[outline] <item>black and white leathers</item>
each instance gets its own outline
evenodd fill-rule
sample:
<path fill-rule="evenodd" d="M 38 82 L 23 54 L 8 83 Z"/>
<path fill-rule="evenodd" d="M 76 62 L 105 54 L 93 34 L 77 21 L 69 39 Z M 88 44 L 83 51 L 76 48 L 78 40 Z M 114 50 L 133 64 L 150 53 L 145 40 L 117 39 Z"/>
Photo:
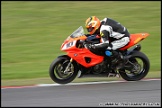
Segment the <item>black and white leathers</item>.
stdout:
<path fill-rule="evenodd" d="M 129 36 L 130 36 L 128 30 L 118 22 L 117 22 L 114 20 L 109 18 L 105 18 L 102 20 L 101 21 L 100 32 L 99 30 L 101 37 L 101 43 L 97 44 L 95 44 L 95 48 L 104 48 L 110 50 L 116 50 L 126 45 L 130 41 Z"/>

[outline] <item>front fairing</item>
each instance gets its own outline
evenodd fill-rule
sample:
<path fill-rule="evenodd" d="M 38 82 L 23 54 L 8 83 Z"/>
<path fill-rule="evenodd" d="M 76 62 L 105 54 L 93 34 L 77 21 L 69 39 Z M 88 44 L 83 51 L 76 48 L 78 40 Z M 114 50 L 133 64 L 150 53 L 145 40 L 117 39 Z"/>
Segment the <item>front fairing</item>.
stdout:
<path fill-rule="evenodd" d="M 84 31 L 82 26 L 81 26 L 77 29 L 69 36 L 67 38 L 64 42 L 61 47 L 61 50 L 66 52 L 68 56 L 76 61 L 80 64 L 85 67 L 90 67 L 102 62 L 104 57 L 102 56 L 101 56 L 94 54 L 86 48 L 82 47 L 79 47 L 80 45 L 78 41 L 80 40 L 84 40 L 88 38 L 86 37 L 88 36 L 84 35 Z M 88 61 L 88 63 L 86 60 L 87 58 L 91 60 L 92 61 Z"/>
<path fill-rule="evenodd" d="M 64 42 L 61 46 L 61 50 L 66 50 L 72 47 L 74 47 L 77 41 L 77 40 L 81 39 L 85 40 L 83 39 L 86 39 L 86 36 L 84 34 L 84 30 L 82 26 L 79 27 L 79 28 L 75 30 L 72 34 L 67 37 Z"/>

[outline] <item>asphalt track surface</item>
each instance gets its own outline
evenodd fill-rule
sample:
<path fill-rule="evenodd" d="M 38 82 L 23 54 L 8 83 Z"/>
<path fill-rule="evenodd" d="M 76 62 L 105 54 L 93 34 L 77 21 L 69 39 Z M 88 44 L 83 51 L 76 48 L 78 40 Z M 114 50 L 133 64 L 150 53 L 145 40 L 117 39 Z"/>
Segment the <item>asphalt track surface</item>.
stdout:
<path fill-rule="evenodd" d="M 127 82 L 128 81 L 118 82 L 105 82 L 90 84 L 82 84 L 60 85 L 53 85 L 43 86 L 31 87 L 13 88 L 1 89 L 1 107 L 114 107 L 112 106 L 119 107 L 128 107 L 132 106 L 134 107 L 138 106 L 143 107 L 144 106 L 155 107 L 153 106 L 160 107 L 161 105 L 161 79 L 157 80 L 146 80 Z"/>

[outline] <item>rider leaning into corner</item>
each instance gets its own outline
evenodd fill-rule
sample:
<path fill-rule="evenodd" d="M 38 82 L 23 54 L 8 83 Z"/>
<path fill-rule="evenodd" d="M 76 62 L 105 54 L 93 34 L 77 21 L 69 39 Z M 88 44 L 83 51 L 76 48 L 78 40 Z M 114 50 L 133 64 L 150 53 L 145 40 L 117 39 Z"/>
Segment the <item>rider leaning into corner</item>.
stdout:
<path fill-rule="evenodd" d="M 112 19 L 108 18 L 104 18 L 104 19 L 100 21 L 96 16 L 91 16 L 86 20 L 85 25 L 86 28 L 89 33 L 89 34 L 86 35 L 96 36 L 95 35 L 101 36 L 101 43 L 97 44 L 93 44 L 89 46 L 88 47 L 88 48 L 93 49 L 104 49 L 106 54 L 108 50 L 109 54 L 108 56 L 115 58 L 115 59 L 112 60 L 112 64 L 113 63 L 117 62 L 117 60 L 121 60 L 124 59 L 122 55 L 116 51 L 118 50 L 118 49 L 125 46 L 129 43 L 130 39 L 130 35 L 127 29 L 128 28 L 126 28 L 118 22 Z"/>

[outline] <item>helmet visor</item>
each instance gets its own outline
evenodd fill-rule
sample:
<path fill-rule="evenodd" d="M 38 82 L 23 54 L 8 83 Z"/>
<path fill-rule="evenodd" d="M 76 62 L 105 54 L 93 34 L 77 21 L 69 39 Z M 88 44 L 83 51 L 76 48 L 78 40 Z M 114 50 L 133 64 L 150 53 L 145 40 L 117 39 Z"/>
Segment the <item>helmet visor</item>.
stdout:
<path fill-rule="evenodd" d="M 93 27 L 91 27 L 86 29 L 88 30 L 86 31 L 90 32 L 95 28 Z"/>

